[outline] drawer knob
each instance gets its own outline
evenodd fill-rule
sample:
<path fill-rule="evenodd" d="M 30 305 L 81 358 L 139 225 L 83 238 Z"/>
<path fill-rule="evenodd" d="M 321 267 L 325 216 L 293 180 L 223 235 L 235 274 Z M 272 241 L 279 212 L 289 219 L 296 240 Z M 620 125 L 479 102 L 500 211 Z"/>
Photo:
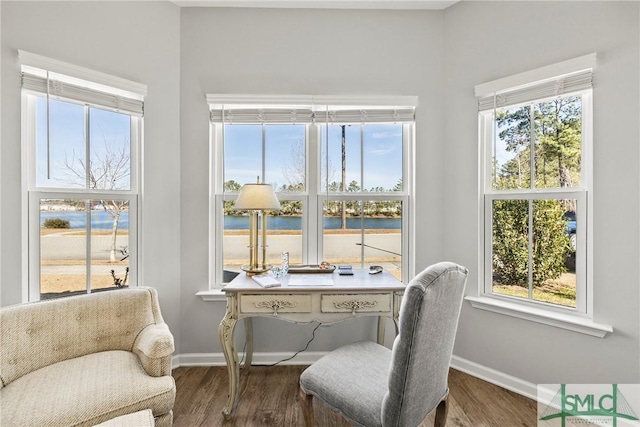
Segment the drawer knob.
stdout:
<path fill-rule="evenodd" d="M 339 302 L 334 302 L 335 309 L 351 309 L 353 317 L 358 309 L 365 308 L 371 308 L 376 307 L 377 301 L 370 301 L 352 300 L 347 301 Z"/>
<path fill-rule="evenodd" d="M 272 300 L 268 301 L 261 301 L 254 303 L 256 308 L 269 308 L 273 310 L 273 316 L 278 316 L 278 310 L 284 308 L 294 308 L 297 306 L 297 302 L 286 301 L 280 300 Z"/>

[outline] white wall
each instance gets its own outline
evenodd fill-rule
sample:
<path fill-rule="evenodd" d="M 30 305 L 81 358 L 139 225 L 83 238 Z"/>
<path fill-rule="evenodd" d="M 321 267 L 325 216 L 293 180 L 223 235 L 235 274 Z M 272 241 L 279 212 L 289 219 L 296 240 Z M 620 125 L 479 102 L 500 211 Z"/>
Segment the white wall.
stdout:
<path fill-rule="evenodd" d="M 182 10 L 181 71 L 181 121 L 182 269 L 182 346 L 184 352 L 220 352 L 216 329 L 224 313 L 225 304 L 221 302 L 204 302 L 194 293 L 207 288 L 209 255 L 207 238 L 209 205 L 208 194 L 208 109 L 205 99 L 205 93 L 357 95 L 366 94 L 399 95 L 416 95 L 420 98 L 417 113 L 417 209 L 421 213 L 417 229 L 420 238 L 417 243 L 417 267 L 421 268 L 440 259 L 441 235 L 440 183 L 443 134 L 442 121 L 443 38 L 442 12 L 386 11 L 186 8 Z M 256 319 L 254 323 L 256 352 L 297 350 L 302 347 L 310 335 L 310 329 L 268 319 Z M 356 322 L 348 322 L 319 330 L 311 349 L 327 350 L 354 339 L 371 339 L 375 336 L 372 319 Z"/>
<path fill-rule="evenodd" d="M 158 288 L 164 317 L 175 334 L 179 339 L 180 257 L 179 155 L 179 89 L 180 69 L 179 42 L 180 8 L 170 3 L 158 2 L 15 2 L 2 1 L 2 115 L 2 244 L 3 268 L 1 274 L 2 305 L 21 302 L 22 294 L 20 221 L 25 213 L 21 212 L 20 176 L 20 69 L 17 56 L 17 48 L 149 85 L 144 122 L 143 215 L 141 219 L 142 245 L 143 249 L 141 262 L 143 283 Z"/>
<path fill-rule="evenodd" d="M 596 338 L 475 309 L 465 303 L 456 340 L 455 355 L 534 383 L 616 382 L 635 383 L 640 382 L 639 251 L 639 121 L 639 4 L 635 2 L 462 2 L 448 9 L 445 15 L 446 92 L 445 128 L 446 142 L 443 162 L 447 165 L 443 182 L 447 182 L 444 255 L 467 265 L 471 270 L 468 294 L 477 294 L 479 262 L 477 213 L 478 209 L 478 157 L 477 108 L 473 88 L 478 84 L 597 51 L 598 65 L 594 73 L 594 186 L 593 190 L 594 256 L 594 309 L 596 321 L 614 326 L 614 333 L 604 339 Z"/>

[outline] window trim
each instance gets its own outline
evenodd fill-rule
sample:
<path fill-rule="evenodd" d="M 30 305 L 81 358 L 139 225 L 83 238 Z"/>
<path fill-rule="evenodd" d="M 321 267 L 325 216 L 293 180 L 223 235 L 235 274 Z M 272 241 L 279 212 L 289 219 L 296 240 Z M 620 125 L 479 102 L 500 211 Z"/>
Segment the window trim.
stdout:
<path fill-rule="evenodd" d="M 33 190 L 29 192 L 28 198 L 29 208 L 28 214 L 29 240 L 28 246 L 29 257 L 31 261 L 37 260 L 38 262 L 29 262 L 28 273 L 28 287 L 29 301 L 37 301 L 41 299 L 40 289 L 41 285 L 40 275 L 41 271 L 39 222 L 40 224 L 39 200 L 44 198 L 59 199 L 112 199 L 129 200 L 129 213 L 138 213 L 138 196 L 129 192 L 115 192 L 111 193 L 97 192 L 86 193 L 76 192 L 48 191 Z M 128 233 L 135 238 L 129 240 L 129 249 L 131 253 L 139 255 L 137 215 L 130 215 Z M 138 286 L 139 281 L 138 266 L 139 256 L 129 256 L 129 282 Z M 89 255 L 91 251 L 91 244 L 90 233 L 87 237 L 88 244 L 85 251 Z M 87 273 L 91 267 L 91 263 L 87 262 Z"/>
<path fill-rule="evenodd" d="M 132 254 L 129 258 L 129 282 L 137 286 L 142 280 L 139 268 L 141 256 L 141 231 L 138 223 L 141 213 L 141 163 L 143 118 L 132 114 L 124 113 L 130 117 L 130 190 L 111 190 L 75 189 L 36 187 L 36 147 L 35 100 L 38 94 L 23 92 L 21 96 L 22 150 L 22 211 L 27 213 L 22 220 L 22 245 L 23 249 L 22 264 L 22 301 L 37 301 L 41 299 L 40 288 L 40 269 L 41 265 L 40 252 L 39 214 L 38 201 L 42 198 L 103 199 L 129 199 L 129 246 Z M 87 108 L 105 109 L 102 106 L 79 102 Z M 91 251 L 89 245 L 87 251 Z M 72 100 L 64 102 L 75 102 Z"/>
<path fill-rule="evenodd" d="M 602 337 L 614 331 L 610 325 L 599 324 L 593 321 L 593 223 L 592 219 L 593 205 L 592 189 L 593 179 L 592 159 L 593 153 L 593 99 L 592 89 L 563 93 L 562 96 L 582 95 L 582 139 L 581 186 L 564 189 L 543 189 L 507 190 L 497 191 L 492 189 L 490 162 L 492 158 L 491 146 L 488 142 L 492 140 L 494 119 L 491 111 L 479 111 L 478 136 L 480 142 L 478 152 L 480 177 L 478 186 L 479 242 L 478 262 L 479 270 L 478 296 L 466 296 L 473 307 L 587 334 Z M 489 264 L 491 247 L 491 219 L 490 208 L 492 200 L 508 198 L 528 198 L 533 199 L 562 197 L 563 193 L 578 200 L 578 205 L 583 207 L 582 224 L 578 231 L 581 235 L 582 265 L 576 268 L 583 272 L 583 277 L 578 279 L 576 305 L 576 309 L 496 294 L 491 291 L 491 265 Z M 568 73 L 594 67 L 596 55 L 591 54 L 557 64 L 476 86 L 476 96 L 487 96 L 489 92 L 508 91 L 510 85 L 525 86 L 529 83 L 534 84 L 533 78 L 540 80 L 560 78 L 559 72 Z M 545 101 L 541 98 L 526 104 Z"/>
<path fill-rule="evenodd" d="M 576 308 L 547 303 L 527 298 L 514 297 L 492 292 L 492 261 L 491 257 L 492 251 L 492 210 L 493 200 L 537 200 L 560 199 L 577 199 L 578 212 L 587 212 L 588 197 L 586 191 L 579 189 L 571 191 L 505 192 L 495 192 L 485 193 L 484 198 L 484 259 L 483 295 L 502 300 L 562 313 L 588 314 L 591 300 L 588 295 L 587 288 L 586 254 L 582 256 L 576 257 Z M 577 229 L 577 242 L 585 242 L 587 233 L 584 226 Z M 579 246 L 582 250 L 587 249 L 587 245 L 583 244 Z M 586 215 L 581 215 L 581 218 L 585 218 L 587 223 Z"/>
<path fill-rule="evenodd" d="M 497 298 L 484 295 L 476 296 L 469 295 L 464 298 L 475 308 L 555 327 L 600 338 L 605 338 L 608 334 L 613 333 L 613 326 L 595 322 L 587 316 L 581 316 L 576 314 L 560 313 L 555 311 L 537 307 L 530 307 L 521 303 L 512 301 L 505 301 Z"/>
<path fill-rule="evenodd" d="M 580 71 L 595 68 L 597 57 L 596 52 L 535 69 L 498 79 L 475 86 L 475 97 L 481 97 L 504 91 L 507 91 L 532 85 L 549 80 L 553 80 L 564 75 L 571 74 Z"/>
<path fill-rule="evenodd" d="M 209 144 L 210 155 L 209 162 L 209 268 L 208 290 L 197 293 L 206 301 L 219 301 L 219 290 L 224 288 L 222 281 L 222 268 L 217 267 L 223 265 L 222 240 L 216 237 L 223 234 L 223 217 L 216 213 L 222 211 L 223 197 L 234 199 L 234 193 L 223 193 L 224 179 L 222 172 L 224 155 L 224 124 L 210 121 Z M 418 99 L 414 96 L 361 96 L 357 97 L 339 96 L 292 96 L 207 94 L 206 99 L 211 109 L 229 106 L 248 105 L 259 106 L 263 105 L 309 107 L 315 111 L 322 111 L 318 105 L 345 106 L 400 106 L 416 108 Z M 402 194 L 358 193 L 358 195 L 330 194 L 328 198 L 340 197 L 355 198 L 364 200 L 368 198 L 381 198 L 403 200 L 403 215 L 408 219 L 402 222 L 403 238 L 402 242 L 403 256 L 403 281 L 413 276 L 414 262 L 414 240 L 410 234 L 414 229 L 414 215 L 412 202 L 414 187 L 412 182 L 414 166 L 415 122 L 403 124 L 403 181 L 405 188 Z M 305 214 L 302 218 L 302 229 L 311 231 L 308 224 L 322 217 L 322 203 L 328 196 L 320 191 L 321 168 L 308 161 L 312 149 L 315 157 L 319 160 L 321 149 L 320 132 L 321 126 L 325 124 L 324 120 L 317 123 L 306 123 L 307 183 L 304 192 L 278 194 L 279 198 L 302 201 Z M 322 249 L 322 227 L 317 227 L 317 233 L 303 233 L 302 250 L 303 263 L 308 263 L 310 259 L 317 259 Z"/>
<path fill-rule="evenodd" d="M 592 239 L 586 237 L 591 235 L 592 201 L 590 195 L 592 172 L 591 161 L 592 145 L 592 132 L 590 126 L 592 122 L 592 95 L 590 90 L 567 95 L 582 95 L 582 112 L 583 126 L 581 150 L 581 185 L 576 187 L 558 188 L 532 188 L 501 190 L 494 190 L 492 186 L 491 166 L 492 156 L 491 145 L 494 129 L 494 111 L 483 111 L 479 113 L 479 135 L 481 155 L 481 164 L 479 170 L 482 175 L 480 181 L 479 214 L 481 221 L 479 242 L 481 280 L 479 286 L 479 295 L 557 313 L 568 313 L 581 316 L 585 315 L 591 318 L 593 313 L 592 280 L 589 257 L 592 252 Z M 576 271 L 582 271 L 583 278 L 577 278 L 576 307 L 573 308 L 498 294 L 492 291 L 491 268 L 492 241 L 491 236 L 492 225 L 491 206 L 493 200 L 516 199 L 551 199 L 562 198 L 577 199 L 579 205 L 585 214 L 581 215 L 583 225 L 578 229 L 581 255 L 577 259 Z M 545 100 L 535 100 L 524 105 L 529 105 Z"/>
<path fill-rule="evenodd" d="M 147 95 L 147 85 L 101 72 L 94 70 L 22 50 L 18 50 L 18 56 L 21 65 L 49 71 L 63 75 L 69 82 L 73 81 L 82 80 L 82 84 L 93 89 L 141 100 Z"/>

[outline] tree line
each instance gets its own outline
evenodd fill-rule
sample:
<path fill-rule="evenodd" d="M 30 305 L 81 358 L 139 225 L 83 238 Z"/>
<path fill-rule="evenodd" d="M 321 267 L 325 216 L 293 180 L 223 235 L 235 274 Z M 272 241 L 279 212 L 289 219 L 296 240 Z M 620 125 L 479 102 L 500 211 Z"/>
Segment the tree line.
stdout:
<path fill-rule="evenodd" d="M 580 172 L 582 140 L 582 113 L 581 96 L 569 96 L 512 109 L 498 110 L 495 117 L 499 138 L 511 158 L 502 165 L 498 165 L 494 156 L 492 185 L 495 190 L 524 189 L 563 188 L 580 185 Z M 556 279 L 567 269 L 565 260 L 575 251 L 570 244 L 570 238 L 567 232 L 567 212 L 576 212 L 575 200 L 546 199 L 533 201 L 514 199 L 510 200 L 493 200 L 493 263 L 494 281 L 502 284 L 528 287 L 529 275 L 529 218 L 531 214 L 533 244 L 532 251 L 533 263 L 532 267 L 533 285 L 538 287 L 550 279 Z"/>
<path fill-rule="evenodd" d="M 349 216 L 359 216 L 362 214 L 369 216 L 401 217 L 402 206 L 400 201 L 385 200 L 381 201 L 364 201 L 364 202 L 349 200 L 345 202 L 333 200 L 328 202 L 324 210 L 326 216 L 341 216 L 344 208 L 345 214 Z M 382 187 L 373 187 L 368 190 L 362 190 L 359 184 L 354 180 L 349 183 L 346 187 L 346 193 L 361 193 L 365 192 L 376 193 L 389 193 L 402 191 L 402 180 L 400 180 L 390 189 L 386 189 Z M 280 200 L 281 210 L 272 214 L 277 215 L 284 215 L 299 216 L 303 214 L 302 201 L 288 200 Z M 296 184 L 284 184 L 275 190 L 280 193 L 295 192 L 304 192 L 304 183 L 298 183 Z M 239 192 L 242 186 L 236 180 L 229 180 L 224 183 L 224 192 Z M 228 201 L 224 203 L 224 215 L 230 215 L 237 214 L 233 207 L 234 201 Z M 339 193 L 342 186 L 340 182 L 335 181 L 329 184 L 329 194 L 334 194 Z"/>

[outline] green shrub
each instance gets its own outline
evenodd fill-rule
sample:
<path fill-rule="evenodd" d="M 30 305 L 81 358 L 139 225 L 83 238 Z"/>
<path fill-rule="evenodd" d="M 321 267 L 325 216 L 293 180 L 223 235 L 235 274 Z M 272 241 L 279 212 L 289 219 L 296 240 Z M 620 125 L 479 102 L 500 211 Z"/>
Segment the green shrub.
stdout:
<path fill-rule="evenodd" d="M 44 228 L 53 229 L 69 229 L 70 227 L 70 223 L 68 220 L 59 218 L 49 218 L 44 221 L 43 226 Z"/>
<path fill-rule="evenodd" d="M 494 205 L 493 228 L 493 269 L 496 281 L 503 285 L 514 285 L 528 287 L 529 275 L 528 263 L 529 259 L 529 202 L 525 200 L 495 200 Z M 533 225 L 533 286 L 539 286 L 549 279 L 556 279 L 566 270 L 565 261 L 570 249 L 569 240 L 565 233 L 566 227 L 566 221 L 563 217 L 564 209 L 560 200 L 534 200 L 532 213 Z"/>

